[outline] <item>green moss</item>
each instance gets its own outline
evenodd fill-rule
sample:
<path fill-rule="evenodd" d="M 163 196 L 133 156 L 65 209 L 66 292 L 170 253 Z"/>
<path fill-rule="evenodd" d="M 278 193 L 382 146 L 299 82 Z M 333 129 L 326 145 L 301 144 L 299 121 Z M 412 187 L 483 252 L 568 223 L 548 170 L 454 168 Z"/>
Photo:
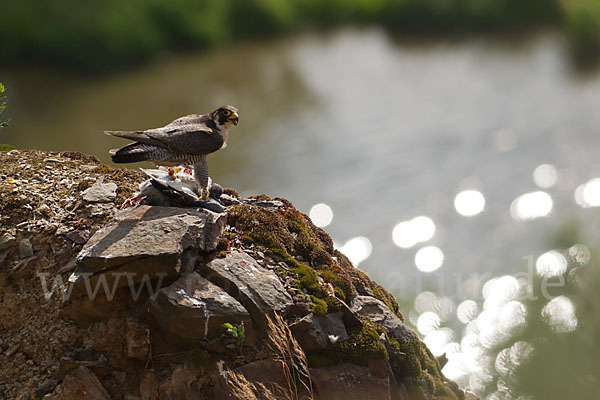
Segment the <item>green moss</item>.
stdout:
<path fill-rule="evenodd" d="M 399 307 L 397 303 L 393 297 L 392 297 L 387 293 L 385 293 L 379 285 L 376 285 L 373 289 L 374 296 L 378 299 L 385 303 L 394 313 L 398 312 Z"/>
<path fill-rule="evenodd" d="M 326 350 L 313 354 L 307 356 L 310 367 L 322 367 L 340 364 L 341 363 L 351 363 L 363 366 L 367 366 L 370 360 L 381 359 L 385 359 L 388 355 L 385 348 L 379 339 L 382 329 L 374 323 L 365 319 L 363 327 L 353 332 L 347 340 L 332 345 Z"/>
<path fill-rule="evenodd" d="M 426 347 L 416 336 L 415 339 L 399 343 L 397 348 L 403 353 L 402 357 L 392 367 L 396 376 L 404 376 L 409 378 L 420 379 L 424 377 L 425 373 L 438 380 L 442 378 L 440 371 L 439 363 Z"/>
<path fill-rule="evenodd" d="M 229 249 L 229 240 L 227 236 L 228 235 L 223 234 L 219 239 L 217 243 L 217 248 L 216 246 L 217 251 L 222 252 L 227 252 Z"/>
<path fill-rule="evenodd" d="M 287 209 L 281 212 L 272 212 L 261 207 L 246 205 L 233 206 L 229 213 L 229 223 L 241 233 L 241 239 L 244 244 L 252 244 L 265 246 L 265 255 L 284 261 L 290 268 L 289 272 L 294 275 L 297 288 L 307 294 L 320 301 L 317 304 L 314 300 L 316 312 L 324 314 L 328 312 L 328 303 L 332 304 L 329 295 L 319 282 L 319 275 L 315 269 L 308 265 L 297 260 L 292 254 L 312 264 L 312 256 L 316 257 L 319 261 L 327 260 L 325 247 L 314 233 L 302 214 L 292 208 Z M 336 284 L 338 287 L 344 284 L 338 279 Z M 345 282 L 346 291 L 351 283 Z M 333 277 L 329 274 L 329 280 L 334 281 Z M 343 293 L 342 288 L 339 293 Z"/>
<path fill-rule="evenodd" d="M 333 353 L 339 362 L 348 362 L 364 366 L 368 365 L 369 360 L 378 359 L 385 359 L 388 355 L 384 345 L 380 341 L 380 335 L 383 329 L 368 319 L 363 319 L 363 324 L 362 328 L 352 334 L 349 339 L 335 345 L 333 349 Z"/>
<path fill-rule="evenodd" d="M 356 270 L 344 255 L 334 250 L 332 240 L 322 229 L 318 228 L 304 215 L 294 208 L 287 200 L 277 198 L 285 204 L 276 211 L 257 206 L 242 204 L 231 207 L 228 212 L 228 222 L 237 232 L 243 244 L 264 247 L 264 254 L 284 262 L 290 267 L 287 271 L 278 268 L 277 273 L 293 276 L 297 288 L 303 292 L 324 301 L 327 307 L 325 312 L 331 312 L 339 309 L 339 304 L 336 300 L 321 283 L 321 280 L 332 285 L 335 296 L 349 304 L 357 294 L 356 286 L 368 287 L 397 314 L 398 306 L 394 298 L 384 289 L 370 280 L 365 274 Z M 260 195 L 255 198 L 268 201 L 268 196 Z M 323 311 L 322 302 L 317 307 L 319 312 Z"/>
<path fill-rule="evenodd" d="M 342 278 L 339 274 L 337 274 L 331 269 L 320 272 L 321 277 L 327 282 L 331 284 L 334 288 L 336 296 L 345 301 L 352 299 L 354 296 L 354 289 L 350 281 Z"/>
<path fill-rule="evenodd" d="M 249 235 L 243 235 L 241 238 L 243 244 L 248 245 L 254 244 L 254 239 Z"/>
<path fill-rule="evenodd" d="M 328 306 L 326 302 L 323 300 L 313 295 L 310 296 L 310 297 L 314 304 L 312 311 L 315 315 L 323 315 L 327 314 L 328 310 Z"/>
<path fill-rule="evenodd" d="M 443 396 L 444 399 L 453 400 L 457 400 L 457 398 L 454 392 L 449 389 L 441 380 L 440 378 L 436 378 L 438 379 L 434 379 L 434 395 L 439 396 Z"/>

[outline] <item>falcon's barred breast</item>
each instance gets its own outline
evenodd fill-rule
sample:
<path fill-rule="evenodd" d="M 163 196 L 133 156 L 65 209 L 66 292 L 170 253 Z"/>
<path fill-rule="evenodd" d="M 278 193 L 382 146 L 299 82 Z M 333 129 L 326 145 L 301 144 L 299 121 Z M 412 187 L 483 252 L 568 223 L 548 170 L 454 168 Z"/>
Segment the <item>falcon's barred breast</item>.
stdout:
<path fill-rule="evenodd" d="M 111 150 L 111 157 L 114 163 L 125 163 L 145 161 L 149 161 L 158 165 L 173 166 L 182 164 L 194 166 L 194 176 L 198 184 L 200 197 L 205 199 L 208 195 L 208 167 L 205 156 L 222 148 L 226 145 L 229 128 L 233 125 L 237 125 L 239 120 L 238 109 L 232 106 L 226 105 L 210 113 L 201 115 L 197 114 L 188 115 L 177 119 L 164 127 L 140 131 L 105 131 L 106 134 L 136 141 L 117 150 Z"/>

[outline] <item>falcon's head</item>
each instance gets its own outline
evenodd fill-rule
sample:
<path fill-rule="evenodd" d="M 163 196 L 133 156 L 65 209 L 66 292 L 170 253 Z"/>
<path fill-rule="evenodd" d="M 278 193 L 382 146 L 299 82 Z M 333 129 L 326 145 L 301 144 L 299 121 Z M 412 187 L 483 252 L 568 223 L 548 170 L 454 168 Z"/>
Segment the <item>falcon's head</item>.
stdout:
<path fill-rule="evenodd" d="M 217 126 L 228 128 L 232 125 L 237 125 L 239 120 L 238 109 L 235 107 L 228 105 L 219 108 L 212 113 L 212 118 Z"/>

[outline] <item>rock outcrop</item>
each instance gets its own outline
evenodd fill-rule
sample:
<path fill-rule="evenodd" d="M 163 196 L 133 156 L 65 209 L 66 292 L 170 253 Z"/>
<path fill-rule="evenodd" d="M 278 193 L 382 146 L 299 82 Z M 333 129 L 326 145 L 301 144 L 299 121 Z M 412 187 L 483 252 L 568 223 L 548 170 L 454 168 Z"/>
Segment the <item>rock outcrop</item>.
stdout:
<path fill-rule="evenodd" d="M 13 151 L 0 154 L 4 172 L 0 179 L 0 332 L 0 398 L 31 399 L 111 398 L 120 399 L 201 399 L 266 398 L 264 393 L 320 399 L 464 399 L 464 394 L 441 374 L 439 363 L 403 320 L 393 296 L 352 266 L 346 257 L 334 249 L 331 239 L 288 201 L 260 196 L 244 199 L 228 188 L 214 199 L 226 210 L 221 213 L 199 208 L 164 207 L 144 205 L 119 211 L 118 205 L 134 193 L 144 177 L 138 172 L 109 168 L 82 154 Z M 279 349 L 290 349 L 291 357 Z"/>

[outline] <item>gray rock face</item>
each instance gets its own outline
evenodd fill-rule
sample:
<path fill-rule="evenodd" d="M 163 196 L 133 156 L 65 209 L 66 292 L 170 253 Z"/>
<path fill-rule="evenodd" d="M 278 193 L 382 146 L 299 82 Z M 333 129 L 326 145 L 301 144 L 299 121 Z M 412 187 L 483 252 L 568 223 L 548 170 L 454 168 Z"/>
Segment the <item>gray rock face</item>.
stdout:
<path fill-rule="evenodd" d="M 30 240 L 31 239 L 25 238 L 20 241 L 19 248 L 19 255 L 20 259 L 24 259 L 33 256 L 34 253 L 32 244 Z"/>
<path fill-rule="evenodd" d="M 3 250 L 8 248 L 12 246 L 16 243 L 16 239 L 11 233 L 7 232 L 6 232 L 1 236 L 0 237 L 0 250 Z"/>
<path fill-rule="evenodd" d="M 222 289 L 196 273 L 185 275 L 168 287 L 161 289 L 155 299 L 148 299 L 149 309 L 154 320 L 169 341 L 175 344 L 190 342 L 197 342 L 203 339 L 213 339 L 219 337 L 224 331 L 222 325 L 226 322 L 238 324 L 243 322 L 247 333 L 251 327 L 251 321 L 250 316 L 246 310 L 241 304 Z"/>
<path fill-rule="evenodd" d="M 129 209 L 117 215 L 116 222 L 98 231 L 91 237 L 77 257 L 77 268 L 69 280 L 74 284 L 73 294 L 77 296 L 86 286 L 94 288 L 100 275 L 109 285 L 119 287 L 157 278 L 177 276 L 185 270 L 193 270 L 197 254 L 201 251 L 207 252 L 215 249 L 220 235 L 224 228 L 226 217 L 209 211 L 166 207 L 140 206 L 133 209 Z"/>
<path fill-rule="evenodd" d="M 274 272 L 260 266 L 257 261 L 242 251 L 236 251 L 229 254 L 224 259 L 215 259 L 200 270 L 201 274 L 211 281 L 225 289 L 231 295 L 239 300 L 251 314 L 254 321 L 262 327 L 266 326 L 265 314 L 275 312 L 284 313 L 293 303 L 292 298 Z"/>
<path fill-rule="evenodd" d="M 380 300 L 370 296 L 356 296 L 352 303 L 352 310 L 358 314 L 366 317 L 387 329 L 389 333 L 393 335 L 398 341 L 403 342 L 417 339 L 415 333 L 406 326 L 399 317 L 394 314 L 387 306 L 387 305 Z"/>
<path fill-rule="evenodd" d="M 324 349 L 331 344 L 348 339 L 348 335 L 343 320 L 343 316 L 342 311 L 321 316 L 310 314 L 290 325 L 290 329 L 305 352 L 316 352 Z"/>
<path fill-rule="evenodd" d="M 110 395 L 102 385 L 96 376 L 89 369 L 84 366 L 80 366 L 79 368 L 73 370 L 64 378 L 62 383 L 59 385 L 54 394 L 48 396 L 49 399 L 54 399 L 73 400 L 85 398 L 104 400 L 110 400 Z"/>
<path fill-rule="evenodd" d="M 311 368 L 310 371 L 316 400 L 370 400 L 374 399 L 383 400 L 391 400 L 391 387 L 389 378 L 379 378 L 371 374 L 369 368 L 365 367 L 361 367 L 353 364 L 340 364 L 335 366 L 320 368 Z"/>
<path fill-rule="evenodd" d="M 105 203 L 112 202 L 116 197 L 117 184 L 111 182 L 106 184 L 102 182 L 102 179 L 98 179 L 94 184 L 83 192 L 82 195 L 83 200 L 89 203 Z"/>

